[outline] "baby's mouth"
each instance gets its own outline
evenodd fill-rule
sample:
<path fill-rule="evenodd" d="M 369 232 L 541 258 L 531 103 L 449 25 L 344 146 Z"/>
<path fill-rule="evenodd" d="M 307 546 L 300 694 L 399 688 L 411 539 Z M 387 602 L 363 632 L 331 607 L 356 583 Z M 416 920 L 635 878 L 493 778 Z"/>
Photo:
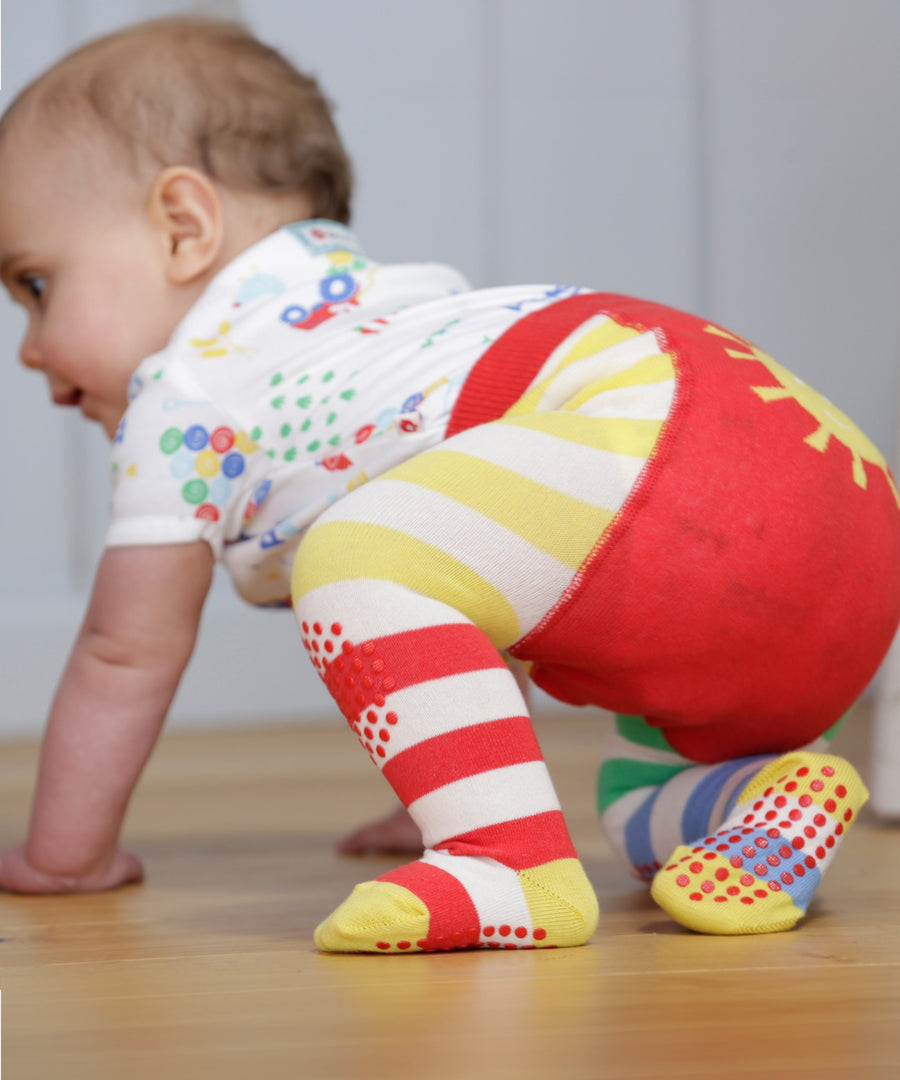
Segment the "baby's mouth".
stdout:
<path fill-rule="evenodd" d="M 62 406 L 76 406 L 80 404 L 82 397 L 82 393 L 78 388 L 63 392 L 57 392 L 53 394 L 53 398 L 54 404 Z"/>

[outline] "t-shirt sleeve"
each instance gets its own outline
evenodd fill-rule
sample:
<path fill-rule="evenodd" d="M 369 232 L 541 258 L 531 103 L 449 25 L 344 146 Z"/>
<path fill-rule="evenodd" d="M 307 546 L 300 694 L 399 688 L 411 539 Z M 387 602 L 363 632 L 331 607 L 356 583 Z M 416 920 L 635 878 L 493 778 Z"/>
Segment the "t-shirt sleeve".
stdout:
<path fill-rule="evenodd" d="M 113 495 L 106 545 L 164 544 L 206 540 L 218 559 L 235 520 L 240 521 L 253 457 L 259 449 L 220 407 L 160 372 L 138 387 L 114 439 L 112 458 Z"/>

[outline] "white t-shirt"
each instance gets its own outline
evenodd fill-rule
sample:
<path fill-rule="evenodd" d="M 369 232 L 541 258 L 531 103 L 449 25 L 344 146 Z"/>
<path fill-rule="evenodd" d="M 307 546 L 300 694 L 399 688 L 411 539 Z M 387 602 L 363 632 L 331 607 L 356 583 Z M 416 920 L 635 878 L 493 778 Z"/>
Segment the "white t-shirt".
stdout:
<path fill-rule="evenodd" d="M 166 349 L 140 363 L 129 389 L 130 403 L 115 438 L 112 463 L 114 491 L 107 546 L 206 540 L 229 571 L 242 597 L 255 604 L 281 604 L 288 598 L 291 567 L 302 533 L 331 503 L 368 480 L 442 440 L 462 383 L 485 349 L 521 317 L 579 290 L 544 285 L 473 291 L 457 271 L 437 264 L 382 265 L 365 258 L 352 231 L 334 222 L 307 221 L 284 227 L 251 247 L 220 272 L 177 329 Z"/>

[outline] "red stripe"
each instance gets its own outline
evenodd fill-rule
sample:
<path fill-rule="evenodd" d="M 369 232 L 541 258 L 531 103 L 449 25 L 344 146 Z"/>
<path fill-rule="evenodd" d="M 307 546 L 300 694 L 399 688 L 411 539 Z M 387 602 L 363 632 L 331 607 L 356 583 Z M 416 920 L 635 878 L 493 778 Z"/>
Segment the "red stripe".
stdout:
<path fill-rule="evenodd" d="M 577 857 L 561 810 L 538 814 L 479 829 L 454 837 L 436 845 L 437 849 L 456 855 L 490 857 L 514 870 L 527 869 L 560 859 Z"/>
<path fill-rule="evenodd" d="M 376 880 L 390 882 L 405 888 L 419 897 L 428 909 L 430 918 L 428 935 L 423 941 L 413 943 L 426 950 L 458 948 L 478 944 L 481 932 L 479 916 L 465 888 L 453 875 L 435 866 L 420 861 L 408 864 L 381 876 Z"/>
<path fill-rule="evenodd" d="M 517 764 L 544 760 L 528 717 L 520 716 L 475 724 L 426 739 L 400 752 L 384 765 L 383 774 L 406 807 L 418 798 L 450 783 L 495 769 Z"/>
<path fill-rule="evenodd" d="M 361 712 L 372 705 L 383 706 L 390 694 L 408 687 L 449 676 L 506 667 L 499 653 L 482 631 L 469 622 L 434 626 L 407 631 L 357 644 L 344 639 L 340 644 L 340 654 L 325 664 L 322 677 L 340 709 L 351 723 L 359 719 Z"/>
<path fill-rule="evenodd" d="M 375 640 L 377 653 L 385 662 L 384 674 L 394 677 L 397 689 L 452 675 L 505 666 L 500 654 L 481 630 L 469 623 L 432 626 L 400 633 Z"/>
<path fill-rule="evenodd" d="M 564 299 L 523 317 L 486 350 L 467 376 L 452 413 L 446 434 L 447 438 L 476 425 L 498 419 L 524 394 L 549 356 L 579 325 L 599 312 L 610 297 L 589 293 Z"/>

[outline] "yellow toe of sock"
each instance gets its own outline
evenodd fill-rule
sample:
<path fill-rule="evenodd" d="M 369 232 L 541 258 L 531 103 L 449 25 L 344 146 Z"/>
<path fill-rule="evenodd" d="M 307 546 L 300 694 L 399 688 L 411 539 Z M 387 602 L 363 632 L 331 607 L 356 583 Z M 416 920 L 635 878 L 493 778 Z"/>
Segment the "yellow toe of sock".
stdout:
<path fill-rule="evenodd" d="M 668 867 L 658 872 L 653 881 L 651 894 L 656 903 L 681 925 L 701 933 L 727 935 L 777 932 L 791 929 L 804 915 L 786 891 L 772 891 L 766 882 L 747 872 L 736 871 L 729 860 L 718 854 L 700 853 L 695 849 L 681 846 L 674 851 Z"/>
<path fill-rule="evenodd" d="M 804 915 L 810 901 L 868 794 L 854 767 L 839 757 L 797 750 L 764 766 L 739 794 L 733 813 L 713 835 L 676 849 L 665 868 L 656 873 L 651 892 L 657 903 L 682 925 L 703 933 L 726 934 L 768 933 L 791 929 Z"/>
<path fill-rule="evenodd" d="M 418 951 L 427 935 L 429 926 L 429 913 L 422 901 L 406 888 L 389 882 L 369 881 L 356 886 L 350 895 L 315 931 L 315 944 L 324 951 L 337 952 L 405 952 Z"/>

